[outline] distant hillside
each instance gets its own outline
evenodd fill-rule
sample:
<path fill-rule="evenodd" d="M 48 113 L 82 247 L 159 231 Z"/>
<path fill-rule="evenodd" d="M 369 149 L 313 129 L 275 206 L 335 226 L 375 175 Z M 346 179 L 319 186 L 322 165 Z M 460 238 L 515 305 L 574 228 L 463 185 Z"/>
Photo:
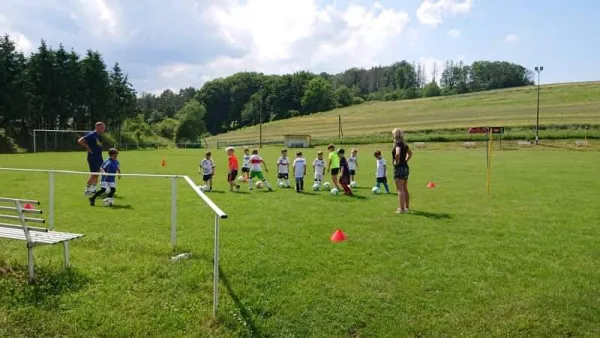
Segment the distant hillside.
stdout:
<path fill-rule="evenodd" d="M 273 140 L 282 139 L 282 135 L 291 133 L 306 134 L 316 137 L 338 137 L 338 116 L 341 116 L 344 136 L 354 136 L 391 131 L 395 127 L 401 127 L 407 130 L 424 129 L 436 129 L 492 125 L 515 126 L 536 124 L 537 89 L 536 85 L 518 88 L 487 91 L 468 94 L 410 100 L 386 102 L 370 102 L 325 112 L 262 124 L 263 140 Z M 550 84 L 541 86 L 540 95 L 540 125 L 554 124 L 600 123 L 600 82 L 582 82 L 578 83 Z M 259 140 L 259 126 L 253 126 L 207 138 L 208 143 L 227 140 L 232 141 Z"/>

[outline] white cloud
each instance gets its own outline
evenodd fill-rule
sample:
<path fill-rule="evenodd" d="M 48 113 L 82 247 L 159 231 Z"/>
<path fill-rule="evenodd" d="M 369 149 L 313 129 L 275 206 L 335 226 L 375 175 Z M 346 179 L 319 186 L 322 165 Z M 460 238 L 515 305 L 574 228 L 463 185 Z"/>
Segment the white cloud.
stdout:
<path fill-rule="evenodd" d="M 33 51 L 33 46 L 30 40 L 22 33 L 20 31 L 14 30 L 10 27 L 8 20 L 4 15 L 0 14 L 0 32 L 2 32 L 9 35 L 10 39 L 15 43 L 15 48 L 20 51 L 27 55 Z"/>
<path fill-rule="evenodd" d="M 428 25 L 435 28 L 440 24 L 444 22 L 445 17 L 448 15 L 465 14 L 471 11 L 473 4 L 473 0 L 425 0 L 418 9 L 416 13 L 418 21 L 423 24 Z"/>
<path fill-rule="evenodd" d="M 510 34 L 505 37 L 505 41 L 510 43 L 511 42 L 515 42 L 519 40 L 518 36 L 514 34 Z"/>
<path fill-rule="evenodd" d="M 461 32 L 459 30 L 455 29 L 452 29 L 447 32 L 447 34 L 448 36 L 455 39 L 461 36 Z"/>
<path fill-rule="evenodd" d="M 118 32 L 117 28 L 119 23 L 116 13 L 112 6 L 105 0 L 79 0 L 82 6 L 81 15 L 82 13 L 82 24 L 87 25 L 94 35 L 101 35 L 103 34 L 116 35 Z M 75 14 L 73 18 L 78 18 Z"/>

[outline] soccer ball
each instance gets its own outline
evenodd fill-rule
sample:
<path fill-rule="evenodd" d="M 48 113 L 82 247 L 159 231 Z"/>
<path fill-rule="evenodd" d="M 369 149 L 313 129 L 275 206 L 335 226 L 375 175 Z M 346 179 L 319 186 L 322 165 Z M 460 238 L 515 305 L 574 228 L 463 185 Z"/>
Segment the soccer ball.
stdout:
<path fill-rule="evenodd" d="M 237 180 L 240 182 L 244 181 L 244 176 L 241 175 L 237 177 Z"/>
<path fill-rule="evenodd" d="M 331 188 L 330 194 L 333 195 L 338 195 L 339 192 L 337 188 L 333 188 L 332 190 Z"/>
<path fill-rule="evenodd" d="M 109 206 L 113 206 L 114 202 L 113 198 L 105 198 L 102 203 L 102 205 L 106 207 Z"/>
<path fill-rule="evenodd" d="M 326 190 L 330 190 L 331 186 L 329 182 L 325 182 L 324 184 L 323 182 L 323 188 Z"/>
<path fill-rule="evenodd" d="M 257 189 L 262 189 L 263 187 L 263 182 L 261 181 L 257 181 L 255 185 Z"/>
<path fill-rule="evenodd" d="M 320 188 L 319 184 L 315 183 L 312 187 L 313 191 L 319 191 L 320 189 Z"/>
<path fill-rule="evenodd" d="M 286 186 L 285 182 L 282 181 L 281 183 L 280 181 L 278 186 L 281 188 L 287 187 Z"/>
<path fill-rule="evenodd" d="M 357 186 L 358 186 L 356 181 L 352 181 L 350 184 L 350 187 L 353 188 L 357 188 Z"/>
<path fill-rule="evenodd" d="M 375 186 L 375 187 L 372 188 L 373 195 L 374 194 L 379 194 L 380 192 L 380 188 L 379 188 Z"/>

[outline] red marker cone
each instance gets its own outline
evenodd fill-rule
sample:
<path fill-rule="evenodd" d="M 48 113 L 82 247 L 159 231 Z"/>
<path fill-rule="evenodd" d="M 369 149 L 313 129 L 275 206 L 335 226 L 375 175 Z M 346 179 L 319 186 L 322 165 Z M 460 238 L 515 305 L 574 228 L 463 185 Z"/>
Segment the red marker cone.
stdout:
<path fill-rule="evenodd" d="M 334 242 L 341 242 L 347 240 L 347 236 L 339 229 L 337 229 L 332 235 L 330 239 Z"/>
<path fill-rule="evenodd" d="M 166 167 L 166 161 L 164 157 L 161 162 L 161 166 L 164 167 Z"/>
<path fill-rule="evenodd" d="M 26 209 L 33 209 L 33 206 L 30 204 L 28 203 L 23 206 L 25 210 Z"/>
<path fill-rule="evenodd" d="M 429 182 L 427 185 L 428 188 L 435 188 L 436 186 L 437 185 L 433 182 Z"/>

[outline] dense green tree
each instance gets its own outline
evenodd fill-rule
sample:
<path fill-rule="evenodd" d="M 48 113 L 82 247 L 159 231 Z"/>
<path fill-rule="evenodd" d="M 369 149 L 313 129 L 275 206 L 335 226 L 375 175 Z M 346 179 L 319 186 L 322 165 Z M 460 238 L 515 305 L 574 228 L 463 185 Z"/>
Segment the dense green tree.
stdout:
<path fill-rule="evenodd" d="M 331 83 L 322 77 L 315 77 L 307 84 L 301 103 L 304 112 L 311 113 L 320 112 L 329 110 L 335 107 L 335 98 Z"/>
<path fill-rule="evenodd" d="M 180 143 L 188 142 L 195 143 L 199 143 L 202 135 L 205 131 L 205 126 L 204 119 L 206 112 L 205 108 L 196 100 L 191 100 L 186 103 L 182 109 L 176 113 L 176 117 L 179 122 L 176 132 L 175 138 L 176 142 Z"/>
<path fill-rule="evenodd" d="M 352 93 L 349 88 L 343 85 L 342 85 L 335 90 L 335 98 L 340 106 L 343 107 L 349 106 L 353 104 L 354 98 Z"/>

